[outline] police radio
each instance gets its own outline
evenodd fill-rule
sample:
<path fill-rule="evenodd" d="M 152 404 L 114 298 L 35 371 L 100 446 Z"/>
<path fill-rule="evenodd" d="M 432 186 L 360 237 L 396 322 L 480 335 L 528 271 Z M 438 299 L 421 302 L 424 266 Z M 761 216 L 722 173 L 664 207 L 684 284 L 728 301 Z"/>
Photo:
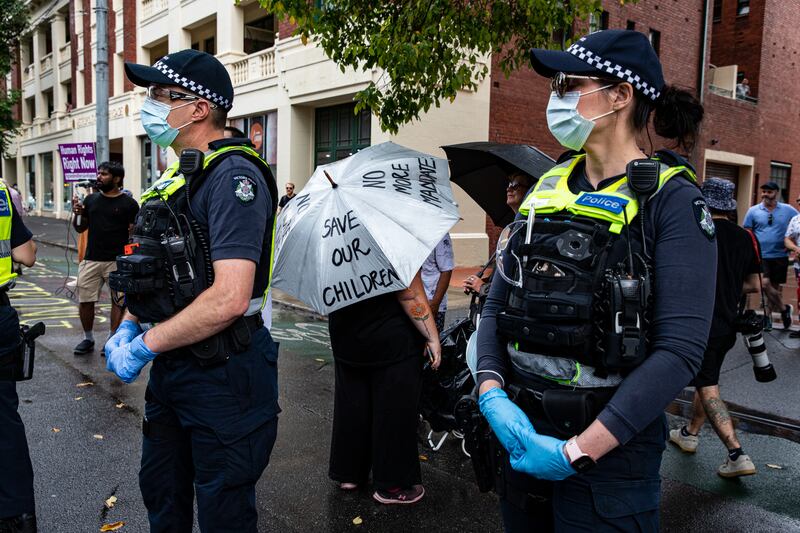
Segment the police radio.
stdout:
<path fill-rule="evenodd" d="M 179 158 L 179 173 L 183 175 L 187 183 L 187 194 L 189 189 L 188 184 L 192 182 L 194 178 L 201 174 L 204 168 L 204 162 L 205 156 L 203 152 L 197 149 L 192 148 L 188 148 L 181 151 Z"/>
<path fill-rule="evenodd" d="M 658 186 L 660 170 L 660 163 L 652 159 L 646 158 L 644 159 L 639 159 L 629 162 L 626 168 L 626 174 L 630 189 L 640 197 L 645 199 L 654 193 Z M 640 211 L 644 202 L 640 200 Z"/>

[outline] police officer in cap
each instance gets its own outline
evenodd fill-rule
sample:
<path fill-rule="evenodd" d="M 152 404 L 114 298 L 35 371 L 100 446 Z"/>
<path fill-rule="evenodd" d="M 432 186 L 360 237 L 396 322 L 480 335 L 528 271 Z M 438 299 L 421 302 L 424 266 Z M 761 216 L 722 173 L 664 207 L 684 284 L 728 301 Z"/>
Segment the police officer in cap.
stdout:
<path fill-rule="evenodd" d="M 15 369 L 20 346 L 20 327 L 17 313 L 10 303 L 8 292 L 13 285 L 17 274 L 13 272 L 12 261 L 30 267 L 34 265 L 36 258 L 36 247 L 32 239 L 32 233 L 27 229 L 12 202 L 8 188 L 0 181 L 0 429 L 0 441 L 2 445 L 0 456 L 0 533 L 34 533 L 36 529 L 32 467 L 23 423 L 17 411 L 19 401 L 16 390 L 16 382 L 19 377 Z"/>
<path fill-rule="evenodd" d="M 142 125 L 153 143 L 181 154 L 181 162 L 173 164 L 151 188 L 144 192 L 130 244 L 118 259 L 118 271 L 109 284 L 125 293 L 129 310 L 115 335 L 106 343 L 107 367 L 127 383 L 134 381 L 147 363 L 153 360 L 146 394 L 140 485 L 152 532 L 191 531 L 193 519 L 193 498 L 196 494 L 200 531 L 257 531 L 255 485 L 268 462 L 277 431 L 277 346 L 259 315 L 269 286 L 277 190 L 268 166 L 244 139 L 225 139 L 226 116 L 233 104 L 233 86 L 225 67 L 214 57 L 201 51 L 185 50 L 162 57 L 152 66 L 125 64 L 127 78 L 148 90 L 141 112 Z"/>
<path fill-rule="evenodd" d="M 478 341 L 479 407 L 491 425 L 504 457 L 497 485 L 506 531 L 658 531 L 660 482 L 659 469 L 667 435 L 664 409 L 700 368 L 714 303 L 716 255 L 714 227 L 690 165 L 678 154 L 665 150 L 646 156 L 642 149 L 651 114 L 656 133 L 683 149 L 689 148 L 704 112 L 691 94 L 665 84 L 659 59 L 643 33 L 609 29 L 579 39 L 565 51 L 532 50 L 533 70 L 551 79 L 552 91 L 546 113 L 550 133 L 570 151 L 529 191 L 516 222 L 504 230 L 498 249 L 498 270 L 483 312 Z"/>

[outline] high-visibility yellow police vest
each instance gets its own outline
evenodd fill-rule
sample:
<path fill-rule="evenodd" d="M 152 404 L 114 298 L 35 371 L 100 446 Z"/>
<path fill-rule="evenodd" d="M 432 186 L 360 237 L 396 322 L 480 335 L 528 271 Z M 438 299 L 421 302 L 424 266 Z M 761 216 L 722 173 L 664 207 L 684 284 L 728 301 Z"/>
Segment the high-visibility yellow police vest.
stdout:
<path fill-rule="evenodd" d="M 6 186 L 0 182 L 0 288 L 5 288 L 9 286 L 17 276 L 13 271 L 11 251 L 11 237 L 13 205 L 10 194 Z"/>

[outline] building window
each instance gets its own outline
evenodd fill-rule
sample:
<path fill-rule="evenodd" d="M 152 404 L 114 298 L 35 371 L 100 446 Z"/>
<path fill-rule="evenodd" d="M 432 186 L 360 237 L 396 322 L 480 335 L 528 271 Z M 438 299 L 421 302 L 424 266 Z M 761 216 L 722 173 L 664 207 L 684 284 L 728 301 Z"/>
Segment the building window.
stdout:
<path fill-rule="evenodd" d="M 627 20 L 626 27 L 627 30 L 635 30 L 635 22 L 631 20 Z"/>
<path fill-rule="evenodd" d="M 371 135 L 371 114 L 369 110 L 362 110 L 358 115 L 354 114 L 355 103 L 335 107 L 319 108 L 315 111 L 315 167 L 322 164 L 328 164 L 347 157 L 370 145 Z"/>
<path fill-rule="evenodd" d="M 275 42 L 275 17 L 271 15 L 246 23 L 244 27 L 244 51 L 247 55 L 273 47 Z"/>
<path fill-rule="evenodd" d="M 714 0 L 713 9 L 713 22 L 720 22 L 722 18 L 722 14 L 723 0 Z"/>
<path fill-rule="evenodd" d="M 651 28 L 649 32 L 649 40 L 651 44 L 657 55 L 660 55 L 660 32 Z"/>
<path fill-rule="evenodd" d="M 737 16 L 741 16 L 748 15 L 750 11 L 750 0 L 737 0 Z"/>
<path fill-rule="evenodd" d="M 204 40 L 204 51 L 208 53 L 208 54 L 215 55 L 216 53 L 215 41 L 215 37 L 210 37 Z"/>
<path fill-rule="evenodd" d="M 24 164 L 26 171 L 26 185 L 28 198 L 25 198 L 28 210 L 38 209 L 36 196 L 37 192 L 36 187 L 36 183 L 35 156 L 28 156 L 24 158 Z"/>
<path fill-rule="evenodd" d="M 591 13 L 589 20 L 589 33 L 595 33 L 595 32 L 608 29 L 609 25 L 609 14 L 607 11 L 603 11 L 600 13 Z"/>
<path fill-rule="evenodd" d="M 780 188 L 781 202 L 788 203 L 789 192 L 791 177 L 791 164 L 773 161 L 772 160 L 770 167 L 770 181 L 776 182 Z"/>

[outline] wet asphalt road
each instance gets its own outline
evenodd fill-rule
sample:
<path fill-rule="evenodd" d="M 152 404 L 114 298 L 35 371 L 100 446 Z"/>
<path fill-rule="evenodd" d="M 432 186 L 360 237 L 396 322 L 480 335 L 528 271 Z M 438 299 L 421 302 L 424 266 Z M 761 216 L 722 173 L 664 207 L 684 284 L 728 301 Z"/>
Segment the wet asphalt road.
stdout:
<path fill-rule="evenodd" d="M 63 249 L 44 247 L 40 250 L 40 265 L 26 274 L 14 292 L 24 321 L 44 320 L 50 329 L 40 344 L 34 381 L 19 384 L 20 412 L 26 424 L 36 476 L 37 508 L 41 532 L 96 532 L 102 524 L 124 520 L 122 531 L 148 531 L 137 479 L 140 456 L 140 425 L 146 374 L 132 385 L 125 385 L 105 371 L 100 353 L 78 359 L 71 351 L 80 338 L 76 307 L 61 289 L 66 266 Z M 428 494 L 419 505 L 386 507 L 373 502 L 367 490 L 343 495 L 327 477 L 328 446 L 332 413 L 333 367 L 324 323 L 295 313 L 277 312 L 272 335 L 281 342 L 279 374 L 282 413 L 280 417 L 278 439 L 270 463 L 257 488 L 260 530 L 296 532 L 341 531 L 396 532 L 432 530 L 459 532 L 501 531 L 495 495 L 478 493 L 469 463 L 455 440 L 447 440 L 440 452 L 432 452 L 421 442 L 423 478 Z M 662 524 L 663 531 L 800 531 L 800 445 L 777 438 L 746 434 L 741 436 L 745 449 L 754 458 L 760 474 L 734 482 L 719 478 L 714 472 L 724 456 L 724 449 L 708 427 L 702 435 L 698 453 L 689 457 L 670 447 L 665 454 L 663 467 Z M 105 335 L 107 308 L 102 309 L 94 331 L 99 346 Z M 113 509 L 104 511 L 104 501 L 113 494 L 119 499 Z M 352 522 L 357 516 L 363 521 L 359 526 Z"/>

